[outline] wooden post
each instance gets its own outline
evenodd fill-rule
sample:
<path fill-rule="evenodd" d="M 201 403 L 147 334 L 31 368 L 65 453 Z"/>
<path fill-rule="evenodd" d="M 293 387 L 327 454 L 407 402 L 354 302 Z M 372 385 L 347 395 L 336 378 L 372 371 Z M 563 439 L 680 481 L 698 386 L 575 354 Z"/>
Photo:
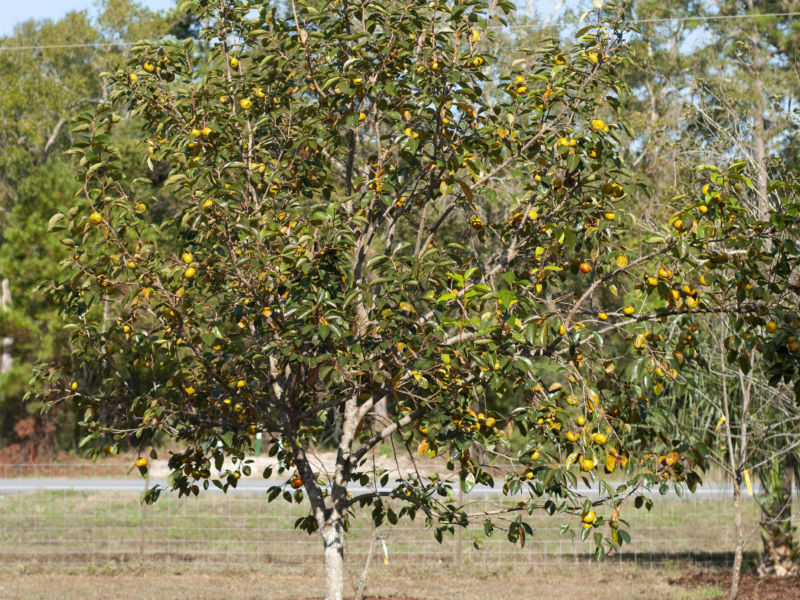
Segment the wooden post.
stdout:
<path fill-rule="evenodd" d="M 463 528 L 459 527 L 458 529 L 457 536 L 456 561 L 456 566 L 461 566 L 462 562 Z M 459 508 L 463 507 L 463 490 L 459 484 L 459 494 L 458 498 Z"/>
<path fill-rule="evenodd" d="M 140 502 L 140 515 L 141 513 L 140 532 L 139 557 L 140 567 L 144 561 L 144 556 L 145 542 L 146 538 L 145 533 L 146 503 Z M 149 469 L 145 481 L 145 490 L 149 489 Z"/>
<path fill-rule="evenodd" d="M 362 600 L 365 582 L 367 574 L 375 549 L 378 538 L 376 529 L 373 522 L 373 532 L 372 541 L 369 550 L 364 569 L 362 573 L 356 593 L 355 600 Z"/>

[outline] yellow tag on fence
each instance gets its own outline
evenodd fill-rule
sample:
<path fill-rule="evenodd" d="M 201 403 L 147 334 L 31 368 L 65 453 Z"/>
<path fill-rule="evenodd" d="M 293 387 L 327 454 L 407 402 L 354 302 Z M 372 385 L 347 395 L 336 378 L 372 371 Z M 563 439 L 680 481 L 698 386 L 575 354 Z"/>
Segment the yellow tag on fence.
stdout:
<path fill-rule="evenodd" d="M 743 473 L 745 481 L 746 486 L 749 494 L 752 498 L 753 494 L 753 491 L 750 477 L 749 470 L 745 470 Z"/>
<path fill-rule="evenodd" d="M 719 420 L 716 426 L 715 431 L 715 435 L 716 435 L 719 429 L 726 419 L 727 418 L 723 415 Z"/>
<path fill-rule="evenodd" d="M 388 550 L 384 539 L 381 539 L 384 557 L 383 561 L 385 565 L 388 565 Z"/>

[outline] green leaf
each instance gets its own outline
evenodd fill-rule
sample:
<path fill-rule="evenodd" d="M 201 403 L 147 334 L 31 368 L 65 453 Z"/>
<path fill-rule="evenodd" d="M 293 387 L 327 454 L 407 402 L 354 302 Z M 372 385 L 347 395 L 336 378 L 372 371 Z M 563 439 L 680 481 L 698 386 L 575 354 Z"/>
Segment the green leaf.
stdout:
<path fill-rule="evenodd" d="M 165 180 L 163 185 L 168 186 L 173 185 L 179 182 L 186 180 L 186 175 L 181 173 L 177 173 L 172 175 Z"/>
<path fill-rule="evenodd" d="M 473 473 L 469 472 L 466 476 L 461 478 L 461 488 L 464 493 L 468 494 L 474 489 L 475 483 L 475 477 Z"/>
<path fill-rule="evenodd" d="M 47 229 L 48 233 L 54 231 L 56 226 L 63 220 L 67 219 L 66 215 L 59 213 L 55 213 L 50 219 L 48 223 Z M 64 229 L 64 227 L 59 227 L 59 229 Z"/>
<path fill-rule="evenodd" d="M 666 239 L 664 237 L 660 236 L 651 236 L 643 240 L 644 243 L 649 244 L 659 244 L 666 243 Z"/>

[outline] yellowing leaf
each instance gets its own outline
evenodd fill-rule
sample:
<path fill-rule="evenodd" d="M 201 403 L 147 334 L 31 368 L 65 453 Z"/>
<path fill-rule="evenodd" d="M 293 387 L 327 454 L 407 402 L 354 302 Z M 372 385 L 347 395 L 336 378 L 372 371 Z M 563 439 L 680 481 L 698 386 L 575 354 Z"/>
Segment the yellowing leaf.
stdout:
<path fill-rule="evenodd" d="M 473 202 L 473 194 L 471 189 L 468 184 L 463 181 L 458 180 L 459 185 L 461 188 L 466 198 L 469 202 Z"/>
<path fill-rule="evenodd" d="M 427 440 L 423 440 L 419 445 L 417 451 L 418 456 L 422 456 L 428 449 L 429 444 Z"/>
<path fill-rule="evenodd" d="M 605 467 L 609 472 L 613 472 L 615 470 L 616 464 L 616 460 L 614 456 L 610 454 L 609 453 L 606 457 L 605 463 Z"/>
<path fill-rule="evenodd" d="M 577 459 L 578 455 L 579 454 L 575 452 L 568 455 L 566 462 L 566 469 L 570 469 Z"/>

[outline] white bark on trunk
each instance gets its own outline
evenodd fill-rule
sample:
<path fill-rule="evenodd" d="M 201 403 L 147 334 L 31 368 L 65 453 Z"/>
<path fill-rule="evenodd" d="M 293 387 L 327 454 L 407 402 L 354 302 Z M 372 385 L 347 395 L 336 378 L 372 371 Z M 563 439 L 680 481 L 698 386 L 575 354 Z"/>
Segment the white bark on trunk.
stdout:
<path fill-rule="evenodd" d="M 0 357 L 0 373 L 7 373 L 11 370 L 13 359 L 11 353 L 11 349 L 13 345 L 14 339 L 10 337 L 5 337 L 2 341 L 2 357 Z"/>
<path fill-rule="evenodd" d="M 739 593 L 741 570 L 743 559 L 744 537 L 741 510 L 741 488 L 739 479 L 735 477 L 733 482 L 734 500 L 734 517 L 736 542 L 731 586 L 729 594 L 729 600 L 738 600 Z"/>
<path fill-rule="evenodd" d="M 0 285 L 0 309 L 4 312 L 10 310 L 11 306 L 11 302 L 10 283 L 8 279 L 3 279 Z"/>
<path fill-rule="evenodd" d="M 344 570 L 343 547 L 344 538 L 343 525 L 339 522 L 334 522 L 322 528 L 321 532 L 324 544 L 325 570 L 325 600 L 342 600 L 343 596 L 343 580 Z"/>
<path fill-rule="evenodd" d="M 4 337 L 2 341 L 2 355 L 0 358 L 0 373 L 6 373 L 10 371 L 12 366 L 12 360 L 11 350 L 15 339 L 11 337 Z M 4 312 L 11 310 L 11 298 L 9 280 L 4 278 L 0 286 L 0 309 Z"/>

